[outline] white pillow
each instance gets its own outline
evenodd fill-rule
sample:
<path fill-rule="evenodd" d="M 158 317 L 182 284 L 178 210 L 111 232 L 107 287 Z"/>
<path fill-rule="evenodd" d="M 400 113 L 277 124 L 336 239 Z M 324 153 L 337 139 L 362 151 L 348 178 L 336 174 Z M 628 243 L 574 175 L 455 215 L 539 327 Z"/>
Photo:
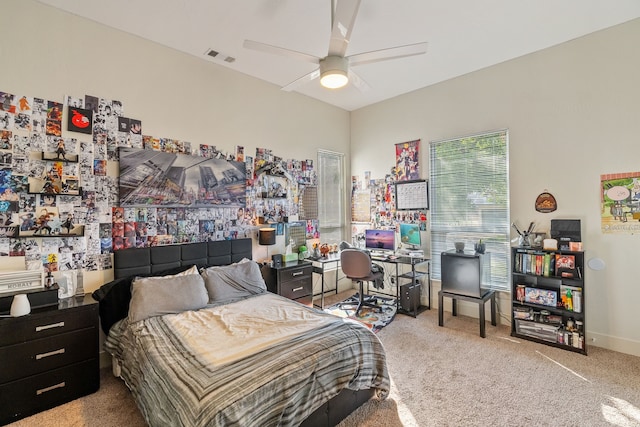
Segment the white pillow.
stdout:
<path fill-rule="evenodd" d="M 204 307 L 207 303 L 209 298 L 203 279 L 197 272 L 197 266 L 179 274 L 159 277 L 138 277 L 132 282 L 131 297 L 128 316 L 130 322 L 136 322 L 150 317 L 168 314 L 178 313 L 188 310 L 195 310 Z"/>
<path fill-rule="evenodd" d="M 254 295 L 266 292 L 266 286 L 259 267 L 257 263 L 247 259 L 234 264 L 223 266 L 213 266 L 202 270 L 202 274 L 209 297 L 209 303 L 224 303 L 236 300 L 250 295 Z"/>

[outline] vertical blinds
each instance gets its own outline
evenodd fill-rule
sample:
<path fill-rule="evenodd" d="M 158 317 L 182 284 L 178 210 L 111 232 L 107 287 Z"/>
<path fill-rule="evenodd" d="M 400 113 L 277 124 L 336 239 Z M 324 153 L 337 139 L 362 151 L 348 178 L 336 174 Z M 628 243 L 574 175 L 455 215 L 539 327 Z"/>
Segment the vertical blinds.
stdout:
<path fill-rule="evenodd" d="M 318 213 L 320 230 L 320 234 L 323 242 L 333 242 L 337 243 L 343 240 L 343 234 L 345 217 L 344 196 L 344 154 L 330 151 L 318 150 Z"/>
<path fill-rule="evenodd" d="M 430 224 L 431 238 L 432 270 L 434 278 L 440 279 L 440 253 L 454 248 L 454 242 L 465 242 L 465 250 L 473 250 L 474 244 L 482 240 L 490 257 L 490 283 L 485 284 L 495 289 L 508 289 L 509 230 L 510 226 L 509 213 L 508 169 L 508 130 L 493 132 L 441 141 L 430 142 L 430 187 L 431 195 Z"/>

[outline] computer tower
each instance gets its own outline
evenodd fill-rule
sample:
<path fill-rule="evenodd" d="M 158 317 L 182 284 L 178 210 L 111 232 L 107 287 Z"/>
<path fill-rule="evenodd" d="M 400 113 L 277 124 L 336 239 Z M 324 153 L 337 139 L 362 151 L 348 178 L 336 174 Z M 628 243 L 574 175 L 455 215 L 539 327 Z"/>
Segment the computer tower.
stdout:
<path fill-rule="evenodd" d="M 409 312 L 416 312 L 420 306 L 421 285 L 418 281 L 413 283 L 409 283 L 400 286 L 400 306 L 402 310 Z"/>

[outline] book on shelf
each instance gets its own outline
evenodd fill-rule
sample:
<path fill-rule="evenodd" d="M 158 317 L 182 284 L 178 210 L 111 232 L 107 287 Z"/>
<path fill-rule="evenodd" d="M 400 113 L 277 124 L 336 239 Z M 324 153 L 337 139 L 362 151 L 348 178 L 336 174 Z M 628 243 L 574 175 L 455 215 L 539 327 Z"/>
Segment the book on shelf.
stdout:
<path fill-rule="evenodd" d="M 543 276 L 548 277 L 550 274 L 550 258 L 551 258 L 549 253 L 545 253 L 544 255 L 543 266 Z"/>
<path fill-rule="evenodd" d="M 519 250 L 515 252 L 514 271 L 518 273 L 530 274 L 549 277 L 555 273 L 555 254 L 553 253 L 543 252 L 531 250 Z"/>
<path fill-rule="evenodd" d="M 571 278 L 575 277 L 577 273 L 576 268 L 575 259 L 575 255 L 567 254 L 556 254 L 555 259 L 555 275 L 562 277 Z"/>

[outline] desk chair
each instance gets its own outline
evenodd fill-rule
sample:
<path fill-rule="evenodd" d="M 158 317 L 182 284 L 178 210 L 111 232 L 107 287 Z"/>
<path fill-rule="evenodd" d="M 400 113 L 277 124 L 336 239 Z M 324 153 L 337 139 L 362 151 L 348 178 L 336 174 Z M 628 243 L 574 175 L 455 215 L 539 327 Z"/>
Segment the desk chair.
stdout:
<path fill-rule="evenodd" d="M 341 266 L 343 272 L 347 278 L 358 282 L 359 286 L 358 301 L 340 303 L 339 307 L 356 305 L 355 316 L 357 316 L 361 308 L 364 306 L 380 309 L 375 303 L 368 301 L 364 293 L 364 281 L 374 281 L 383 278 L 383 272 L 372 273 L 372 261 L 368 253 L 358 249 L 348 248 L 342 250 L 340 254 Z"/>

